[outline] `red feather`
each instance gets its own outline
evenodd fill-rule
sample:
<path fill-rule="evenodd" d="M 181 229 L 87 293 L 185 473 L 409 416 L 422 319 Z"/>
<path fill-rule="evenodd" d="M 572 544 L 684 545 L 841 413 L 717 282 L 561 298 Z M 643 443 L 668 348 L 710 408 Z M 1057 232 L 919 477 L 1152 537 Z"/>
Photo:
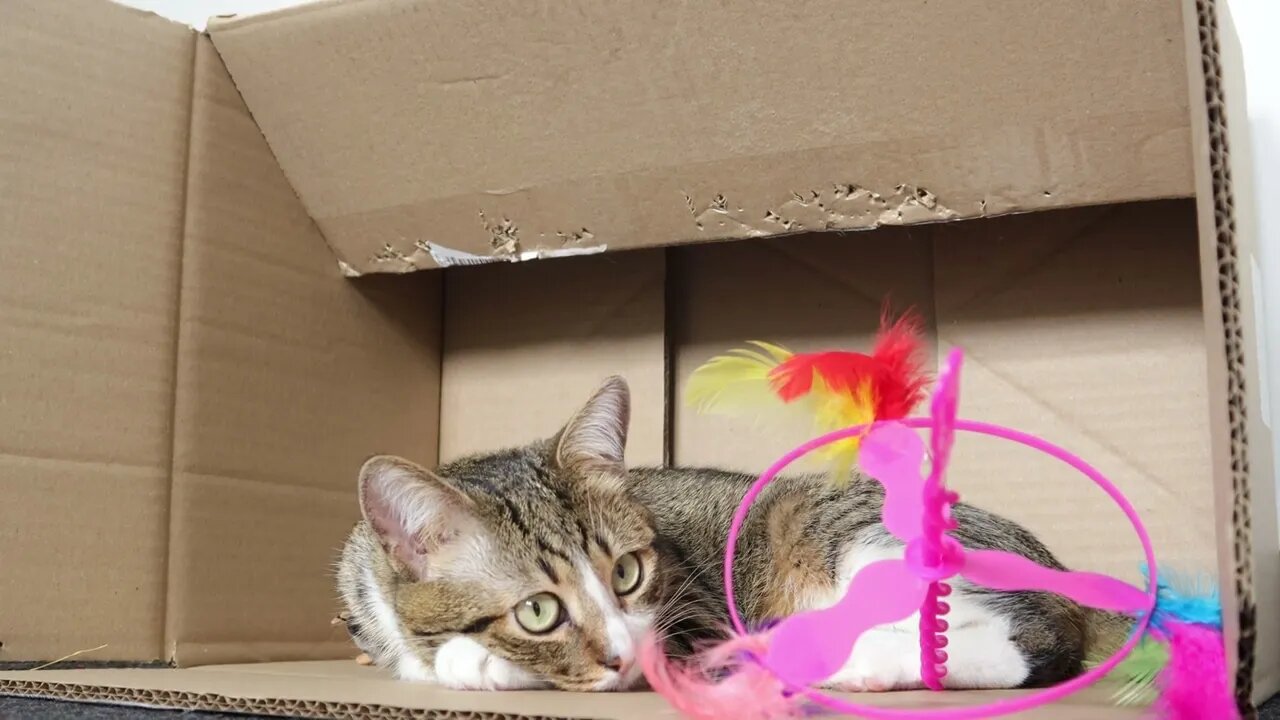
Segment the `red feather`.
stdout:
<path fill-rule="evenodd" d="M 874 417 L 879 420 L 904 418 L 924 397 L 929 378 L 924 368 L 920 317 L 913 313 L 908 313 L 892 323 L 887 314 L 882 318 L 882 325 L 871 355 L 856 352 L 836 351 L 797 354 L 781 363 L 768 374 L 772 388 L 782 401 L 788 403 L 807 395 L 813 390 L 815 379 L 821 379 L 827 391 L 838 394 L 853 395 L 865 387 L 869 387 L 874 405 Z"/>
<path fill-rule="evenodd" d="M 930 378 L 924 368 L 923 345 L 921 338 L 922 320 L 915 313 L 905 313 L 896 323 L 890 324 L 887 314 L 882 321 L 882 329 L 873 350 L 872 357 L 877 369 L 874 385 L 877 404 L 876 419 L 896 419 L 904 417 L 924 399 Z"/>

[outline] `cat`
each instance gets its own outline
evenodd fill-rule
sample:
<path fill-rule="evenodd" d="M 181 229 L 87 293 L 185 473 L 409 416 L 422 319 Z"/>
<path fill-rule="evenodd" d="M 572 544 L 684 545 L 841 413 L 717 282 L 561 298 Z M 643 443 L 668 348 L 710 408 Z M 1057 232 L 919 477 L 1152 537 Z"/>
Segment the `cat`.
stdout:
<path fill-rule="evenodd" d="M 454 689 L 503 690 L 555 688 L 576 691 L 629 690 L 643 685 L 637 652 L 651 631 L 661 637 L 672 655 L 685 655 L 701 642 L 719 637 L 728 620 L 720 567 L 730 517 L 754 477 L 715 469 L 626 468 L 623 461 L 631 396 L 624 380 L 610 377 L 554 437 L 522 447 L 467 457 L 431 471 L 390 455 L 371 458 L 360 471 L 358 487 L 363 518 L 349 535 L 338 564 L 337 580 L 351 636 L 371 661 L 405 680 L 430 681 Z M 856 476 L 849 487 L 835 488 L 822 476 L 796 476 L 774 483 L 760 496 L 743 529 L 735 573 L 737 600 L 749 624 L 835 603 L 854 572 L 872 561 L 902 555 L 902 546 L 880 523 L 882 487 L 872 479 Z M 1127 619 L 1087 609 L 1054 594 L 989 592 L 960 582 L 950 599 L 947 687 L 958 689 L 1037 687 L 1059 682 L 1081 673 L 1086 656 L 1104 656 L 1120 645 L 1129 628 Z M 827 687 L 847 691 L 885 691 L 921 687 L 917 619 L 867 632 Z M 953 511 L 960 525 L 955 535 L 966 547 L 1011 550 L 1052 568 L 1064 567 L 1029 531 L 993 514 L 960 503 Z"/>

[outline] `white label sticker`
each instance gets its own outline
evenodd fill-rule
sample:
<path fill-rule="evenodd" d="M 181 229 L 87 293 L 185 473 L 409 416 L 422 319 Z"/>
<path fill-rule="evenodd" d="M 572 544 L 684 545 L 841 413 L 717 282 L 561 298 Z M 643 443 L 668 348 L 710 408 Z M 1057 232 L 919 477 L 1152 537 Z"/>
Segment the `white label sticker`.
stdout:
<path fill-rule="evenodd" d="M 423 242 L 418 245 L 427 251 L 436 265 L 442 268 L 486 264 L 498 262 L 518 262 L 550 258 L 598 254 L 607 251 L 607 245 L 598 245 L 587 247 L 577 247 L 554 249 L 536 249 L 509 255 L 481 255 L 453 249 L 430 242 Z"/>
<path fill-rule="evenodd" d="M 480 255 L 452 249 L 433 243 L 427 242 L 420 245 L 426 249 L 437 266 L 442 268 L 458 266 L 478 265 L 502 261 L 500 257 Z"/>

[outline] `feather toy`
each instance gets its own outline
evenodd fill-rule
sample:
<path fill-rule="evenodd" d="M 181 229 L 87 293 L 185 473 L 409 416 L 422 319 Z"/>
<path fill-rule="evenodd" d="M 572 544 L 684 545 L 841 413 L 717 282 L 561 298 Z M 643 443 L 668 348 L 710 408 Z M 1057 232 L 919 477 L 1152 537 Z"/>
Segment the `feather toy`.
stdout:
<path fill-rule="evenodd" d="M 685 400 L 699 412 L 724 414 L 790 408 L 808 416 L 819 434 L 850 426 L 903 418 L 922 400 L 931 379 L 925 369 L 920 317 L 908 312 L 893 323 L 886 312 L 871 354 L 843 350 L 797 354 L 776 345 L 758 341 L 750 343 L 754 348 L 737 349 L 708 361 L 691 374 Z M 834 479 L 844 483 L 851 475 L 861 438 L 853 437 L 823 449 Z"/>
<path fill-rule="evenodd" d="M 1197 720 L 1203 718 L 1229 720 L 1240 717 L 1228 684 L 1224 643 L 1221 631 L 1221 610 L 1219 592 L 1214 580 L 1205 574 L 1191 575 L 1161 570 L 1156 583 L 1157 599 L 1148 633 L 1136 650 L 1108 676 L 1122 683 L 1113 697 L 1120 704 L 1143 704 L 1154 701 L 1155 716 L 1164 720 Z"/>
<path fill-rule="evenodd" d="M 1155 680 L 1168 664 L 1169 652 L 1166 644 L 1148 635 L 1140 643 L 1126 659 L 1122 662 L 1107 676 L 1109 680 L 1120 684 L 1112 696 L 1116 703 L 1123 706 L 1136 705 L 1150 705 L 1158 696 Z M 1094 667 L 1099 663 L 1089 662 L 1088 667 Z"/>
<path fill-rule="evenodd" d="M 1228 672 L 1221 632 L 1213 627 L 1174 620 L 1166 620 L 1158 632 L 1167 640 L 1169 648 L 1169 662 L 1155 680 L 1160 693 L 1155 705 L 1156 716 L 1164 720 L 1237 720 L 1240 716 L 1228 682 Z"/>
<path fill-rule="evenodd" d="M 665 655 L 661 639 L 652 635 L 639 647 L 639 658 L 646 677 L 653 689 L 668 699 L 676 710 L 692 720 L 791 720 L 812 714 L 802 695 L 787 693 L 781 681 L 752 659 L 767 651 L 767 634 L 733 636 L 724 642 L 706 647 L 694 657 L 683 661 L 671 661 Z"/>
<path fill-rule="evenodd" d="M 1153 716 L 1166 720 L 1240 720 L 1240 713 L 1232 694 L 1217 585 L 1204 576 L 1149 573 L 1146 591 L 1111 576 L 1049 568 L 1016 553 L 966 548 L 948 534 L 957 526 L 949 510 L 959 497 L 943 483 L 955 430 L 984 434 L 1016 442 L 1068 463 L 1110 494 L 1127 516 L 1150 567 L 1155 565 L 1155 549 L 1135 509 L 1112 482 L 1072 452 L 1017 430 L 956 417 L 962 351 L 954 348 L 942 363 L 928 418 L 906 418 L 923 397 L 925 384 L 918 319 L 910 314 L 892 323 L 885 317 L 871 354 L 836 352 L 797 354 L 763 341 L 715 358 L 693 373 L 686 399 L 701 412 L 718 412 L 786 408 L 807 412 L 821 435 L 790 450 L 761 475 L 743 497 L 731 521 L 725 547 L 723 579 L 732 630 L 726 639 L 677 662 L 664 658 L 658 638 L 652 637 L 641 652 L 641 666 L 652 687 L 684 714 L 697 720 L 797 720 L 828 709 L 868 717 L 889 717 L 877 708 L 823 694 L 815 688 L 841 669 L 864 631 L 919 614 L 921 678 L 927 688 L 941 692 L 946 674 L 946 603 L 938 602 L 954 576 L 999 592 L 1049 591 L 1089 608 L 1138 618 L 1135 631 L 1118 650 L 1066 684 L 985 706 L 890 713 L 896 718 L 981 717 L 1013 714 L 1050 702 L 1106 676 L 1122 681 L 1117 703 L 1152 702 Z M 884 487 L 882 526 L 908 547 L 903 557 L 882 559 L 859 570 L 834 606 L 799 612 L 761 629 L 749 631 L 738 611 L 734 594 L 734 562 L 738 538 L 753 502 L 792 462 L 822 447 L 835 447 L 833 472 L 844 483 L 855 461 Z M 916 432 L 928 428 L 928 446 Z"/>

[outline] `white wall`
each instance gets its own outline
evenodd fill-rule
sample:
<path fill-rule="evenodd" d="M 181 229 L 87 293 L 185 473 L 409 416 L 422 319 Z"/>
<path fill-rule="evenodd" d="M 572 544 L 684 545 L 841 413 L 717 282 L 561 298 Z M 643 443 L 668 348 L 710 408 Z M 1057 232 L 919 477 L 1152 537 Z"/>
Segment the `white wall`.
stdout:
<path fill-rule="evenodd" d="M 1280 420 L 1280 318 L 1280 207 L 1266 199 L 1280 198 L 1280 84 L 1274 78 L 1280 70 L 1280 45 L 1274 40 L 1280 37 L 1280 3 L 1275 0 L 1228 0 L 1240 42 L 1245 64 L 1248 117 L 1244 119 L 1232 117 L 1229 122 L 1248 122 L 1253 148 L 1253 176 L 1258 229 L 1262 238 L 1254 271 L 1261 280 L 1262 321 L 1264 328 L 1260 347 L 1268 348 L 1262 359 L 1267 366 L 1260 369 L 1264 376 L 1262 384 L 1271 396 L 1265 399 L 1270 409 L 1269 416 L 1273 429 Z M 1280 462 L 1272 480 L 1277 486 L 1277 512 L 1280 513 Z M 1273 441 L 1274 457 L 1280 459 L 1280 432 L 1275 432 Z"/>
<path fill-rule="evenodd" d="M 123 4 L 151 11 L 173 20 L 187 24 L 199 30 L 205 29 L 207 18 L 212 16 L 237 14 L 239 15 L 256 14 L 290 6 L 299 5 L 316 0 L 115 0 Z"/>

